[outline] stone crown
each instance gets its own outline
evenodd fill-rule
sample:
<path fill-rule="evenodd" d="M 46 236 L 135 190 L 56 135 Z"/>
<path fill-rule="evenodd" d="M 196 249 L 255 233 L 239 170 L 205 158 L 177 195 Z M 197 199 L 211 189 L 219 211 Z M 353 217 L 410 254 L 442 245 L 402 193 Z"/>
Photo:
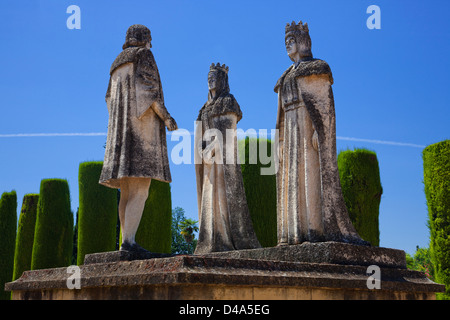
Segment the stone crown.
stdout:
<path fill-rule="evenodd" d="M 213 62 L 210 67 L 210 71 L 218 70 L 222 71 L 227 74 L 228 74 L 229 68 L 229 67 L 224 64 L 220 65 L 220 63 L 214 64 Z"/>
<path fill-rule="evenodd" d="M 298 32 L 302 32 L 309 33 L 309 28 L 307 23 L 303 24 L 301 20 L 297 25 L 295 21 L 294 22 L 293 20 L 291 24 L 287 23 L 285 30 L 286 35 Z"/>

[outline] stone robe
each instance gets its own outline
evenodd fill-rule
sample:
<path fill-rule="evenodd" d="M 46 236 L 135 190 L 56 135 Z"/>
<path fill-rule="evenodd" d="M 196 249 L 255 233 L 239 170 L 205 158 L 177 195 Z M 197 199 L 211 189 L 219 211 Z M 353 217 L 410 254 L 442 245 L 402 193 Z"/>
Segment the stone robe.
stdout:
<path fill-rule="evenodd" d="M 109 187 L 120 188 L 120 178 L 127 177 L 149 178 L 171 183 L 164 121 L 168 119 L 170 115 L 164 106 L 164 98 L 159 73 L 153 55 L 150 50 L 142 47 L 129 47 L 122 51 L 111 66 L 109 86 L 106 95 L 106 100 L 109 113 L 108 133 L 103 167 L 100 179 L 100 183 Z M 153 102 L 159 101 L 159 105 Z"/>
<path fill-rule="evenodd" d="M 278 93 L 278 111 L 276 127 L 279 131 L 280 161 L 277 176 L 277 190 L 278 240 L 279 244 L 296 244 L 305 241 L 333 241 L 363 244 L 368 244 L 361 239 L 355 230 L 350 220 L 342 194 L 337 164 L 334 100 L 331 86 L 333 82 L 331 70 L 325 61 L 314 59 L 310 59 L 306 61 L 301 61 L 297 67 L 293 65 L 287 69 L 277 83 L 274 90 Z M 314 131 L 318 134 L 319 145 L 317 152 L 313 147 L 311 142 Z"/>
<path fill-rule="evenodd" d="M 199 239 L 196 247 L 195 254 L 244 249 L 259 248 L 260 245 L 254 232 L 247 204 L 240 165 L 236 162 L 237 150 L 237 141 L 236 134 L 237 122 L 241 119 L 242 114 L 238 104 L 231 94 L 227 94 L 216 99 L 208 101 L 200 111 L 195 134 L 195 163 L 199 217 Z M 203 141 L 203 136 L 208 129 L 216 129 L 215 133 Z M 232 129 L 227 134 L 227 129 Z M 223 144 L 219 142 L 223 139 Z"/>

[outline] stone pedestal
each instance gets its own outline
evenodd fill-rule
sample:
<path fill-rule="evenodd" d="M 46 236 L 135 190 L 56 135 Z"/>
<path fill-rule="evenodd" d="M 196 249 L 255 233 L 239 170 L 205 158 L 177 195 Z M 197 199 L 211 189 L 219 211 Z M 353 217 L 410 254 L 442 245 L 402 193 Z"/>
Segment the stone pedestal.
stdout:
<path fill-rule="evenodd" d="M 375 265 L 379 267 L 406 269 L 406 256 L 404 251 L 395 249 L 366 246 L 329 241 L 331 242 L 317 242 L 315 243 L 307 242 L 297 245 L 291 245 L 254 249 L 219 252 L 207 254 L 208 257 L 214 257 L 240 259 L 272 260 L 277 261 L 306 262 L 309 263 L 323 263 L 339 265 L 351 265 L 366 266 Z"/>
<path fill-rule="evenodd" d="M 356 246 L 338 243 L 318 243 L 295 246 L 226 252 L 199 256 L 186 255 L 138 260 L 124 261 L 125 254 L 112 253 L 96 254 L 96 258 L 86 257 L 87 264 L 80 266 L 80 276 L 81 289 L 68 289 L 67 280 L 71 275 L 66 268 L 60 268 L 26 271 L 19 280 L 6 284 L 5 289 L 13 292 L 13 299 L 21 300 L 36 299 L 54 300 L 58 299 L 115 299 L 230 300 L 271 300 L 358 299 L 435 299 L 435 292 L 443 292 L 444 286 L 431 282 L 423 273 L 406 269 L 402 251 L 390 249 Z M 381 289 L 367 289 L 367 265 L 378 265 L 381 272 Z M 339 248 L 344 251 L 335 251 Z"/>

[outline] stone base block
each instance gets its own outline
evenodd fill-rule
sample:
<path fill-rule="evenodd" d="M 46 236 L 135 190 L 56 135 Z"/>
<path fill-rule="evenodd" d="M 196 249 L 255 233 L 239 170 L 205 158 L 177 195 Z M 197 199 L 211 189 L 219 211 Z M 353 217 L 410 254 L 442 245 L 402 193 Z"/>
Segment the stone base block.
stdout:
<path fill-rule="evenodd" d="M 286 261 L 262 260 L 205 256 L 188 256 L 182 255 L 174 257 L 86 264 L 81 266 L 79 270 L 81 289 L 68 289 L 67 280 L 73 275 L 65 268 L 61 268 L 27 271 L 18 280 L 6 284 L 5 289 L 13 292 L 13 298 L 18 300 L 39 299 L 55 300 L 60 299 L 127 299 L 240 300 L 281 300 L 299 299 L 303 300 L 320 299 L 435 299 L 435 292 L 443 292 L 444 286 L 433 283 L 423 273 L 402 268 L 380 267 L 381 277 L 380 289 L 367 289 L 368 275 L 366 266 Z"/>
<path fill-rule="evenodd" d="M 315 243 L 307 242 L 297 245 L 290 245 L 273 247 L 256 249 L 241 250 L 211 253 L 205 256 L 214 257 L 240 259 L 251 259 L 298 262 L 319 263 L 324 263 L 342 265 L 353 265 L 366 266 L 375 265 L 379 267 L 406 269 L 406 256 L 404 251 L 400 250 L 387 248 L 366 246 L 330 241 L 331 242 L 317 242 Z"/>

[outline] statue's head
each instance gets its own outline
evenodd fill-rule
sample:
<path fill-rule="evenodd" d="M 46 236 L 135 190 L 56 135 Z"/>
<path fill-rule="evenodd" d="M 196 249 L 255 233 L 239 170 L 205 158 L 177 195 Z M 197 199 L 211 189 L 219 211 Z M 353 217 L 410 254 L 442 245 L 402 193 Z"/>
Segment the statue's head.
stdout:
<path fill-rule="evenodd" d="M 126 39 L 124 44 L 122 48 L 125 49 L 129 47 L 146 47 L 146 45 L 149 49 L 151 46 L 151 40 L 152 40 L 150 31 L 146 26 L 138 24 L 136 24 L 129 27 L 126 33 Z"/>
<path fill-rule="evenodd" d="M 224 64 L 220 66 L 220 63 L 214 64 L 214 63 L 210 65 L 210 70 L 208 74 L 208 90 L 216 90 L 217 95 L 228 94 L 230 91 L 228 80 L 228 73 L 229 67 Z"/>
<path fill-rule="evenodd" d="M 311 45 L 311 38 L 310 38 L 308 25 L 307 23 L 303 24 L 301 20 L 297 25 L 294 21 L 291 24 L 287 23 L 285 30 L 285 39 L 286 49 L 289 56 L 292 61 L 295 61 L 296 57 L 301 59 L 308 58 L 312 58 Z"/>

